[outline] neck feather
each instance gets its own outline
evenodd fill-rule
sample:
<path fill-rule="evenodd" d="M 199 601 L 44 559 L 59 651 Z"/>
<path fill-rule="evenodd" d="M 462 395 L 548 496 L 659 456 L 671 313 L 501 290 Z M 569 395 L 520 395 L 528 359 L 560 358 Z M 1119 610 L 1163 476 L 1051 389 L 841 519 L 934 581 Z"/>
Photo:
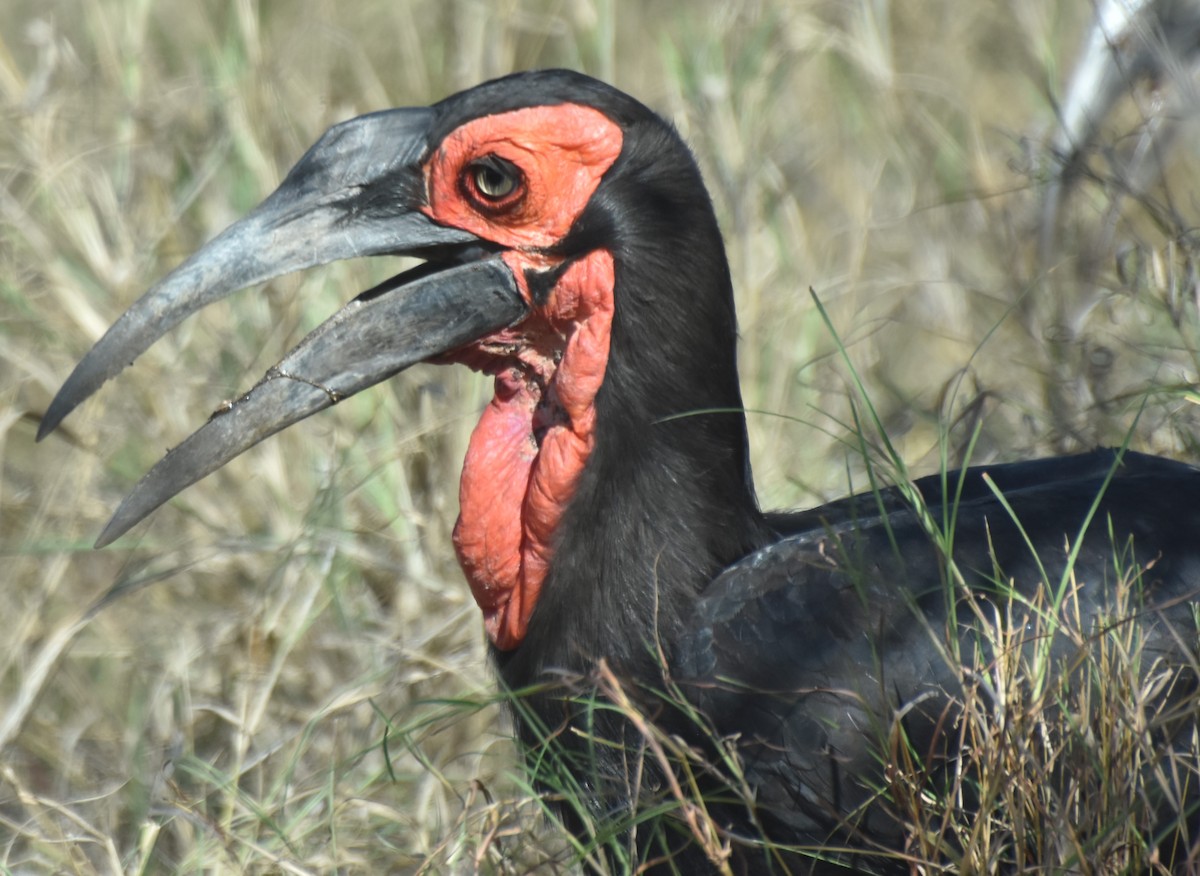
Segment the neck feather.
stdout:
<path fill-rule="evenodd" d="M 624 167 L 628 192 L 601 192 L 600 204 L 631 204 L 620 216 L 584 217 L 612 231 L 615 287 L 610 351 L 604 381 L 596 396 L 594 445 L 555 533 L 552 560 L 521 647 L 496 655 L 510 687 L 524 687 L 548 672 L 587 671 L 601 658 L 629 673 L 646 672 L 655 659 L 655 644 L 673 642 L 696 597 L 720 570 L 770 540 L 769 529 L 757 506 L 749 470 L 747 439 L 736 364 L 736 324 L 730 280 L 719 231 L 695 167 L 688 156 L 681 179 L 668 179 L 675 203 Z"/>

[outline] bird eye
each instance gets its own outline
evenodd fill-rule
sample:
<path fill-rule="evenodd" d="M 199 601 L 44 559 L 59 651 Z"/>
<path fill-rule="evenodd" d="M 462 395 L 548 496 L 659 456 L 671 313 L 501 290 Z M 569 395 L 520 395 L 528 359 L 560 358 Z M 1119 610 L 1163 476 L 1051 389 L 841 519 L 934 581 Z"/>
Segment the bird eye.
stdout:
<path fill-rule="evenodd" d="M 494 203 L 504 200 L 517 191 L 522 182 L 521 172 L 513 163 L 494 155 L 489 155 L 469 165 L 468 172 L 473 191 L 485 200 Z"/>

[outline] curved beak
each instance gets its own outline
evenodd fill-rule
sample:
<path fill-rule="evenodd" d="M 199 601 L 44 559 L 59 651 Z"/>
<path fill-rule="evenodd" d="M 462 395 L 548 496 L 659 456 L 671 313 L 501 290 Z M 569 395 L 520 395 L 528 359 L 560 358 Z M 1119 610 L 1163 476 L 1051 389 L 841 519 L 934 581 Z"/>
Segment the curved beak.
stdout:
<path fill-rule="evenodd" d="M 439 226 L 419 211 L 426 201 L 422 169 L 433 112 L 427 109 L 403 109 L 371 114 L 332 127 L 293 168 L 278 189 L 247 216 L 227 229 L 149 290 L 122 315 L 75 368 L 50 405 L 39 428 L 39 441 L 78 405 L 189 314 L 237 290 L 277 276 L 337 260 L 369 255 L 408 254 L 428 259 L 426 264 L 393 278 L 356 298 L 297 345 L 251 390 L 215 416 L 156 465 L 124 501 L 96 543 L 98 547 L 110 543 L 175 494 L 275 432 L 426 359 L 466 345 L 521 320 L 529 311 L 511 271 L 487 243 L 462 230 Z"/>

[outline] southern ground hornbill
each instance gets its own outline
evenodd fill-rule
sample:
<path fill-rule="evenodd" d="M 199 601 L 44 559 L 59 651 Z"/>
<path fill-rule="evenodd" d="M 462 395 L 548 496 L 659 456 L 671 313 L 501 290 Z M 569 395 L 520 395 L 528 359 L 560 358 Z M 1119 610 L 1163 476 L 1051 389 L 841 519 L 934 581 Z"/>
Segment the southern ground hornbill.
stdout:
<path fill-rule="evenodd" d="M 1140 614 L 1140 664 L 1146 673 L 1181 666 L 1156 700 L 1174 710 L 1152 729 L 1164 759 L 1172 749 L 1193 755 L 1194 598 L 1200 586 L 1200 470 L 1168 460 L 1116 451 L 950 472 L 799 513 L 762 513 L 752 485 L 736 363 L 736 328 L 730 277 L 716 220 L 694 159 L 670 125 L 627 95 L 580 74 L 554 71 L 520 74 L 478 86 L 430 107 L 379 112 L 336 125 L 300 160 L 274 194 L 169 275 L 130 308 L 83 359 L 45 414 L 42 435 L 181 319 L 232 291 L 290 271 L 357 256 L 409 253 L 426 262 L 360 296 L 307 337 L 253 388 L 166 455 L 125 500 L 98 542 L 111 543 L 168 498 L 267 436 L 417 362 L 460 363 L 495 377 L 495 393 L 472 436 L 462 475 L 455 549 L 483 616 L 502 680 L 514 692 L 519 731 L 543 769 L 555 755 L 584 802 L 566 817 L 576 832 L 631 851 L 628 863 L 691 871 L 803 872 L 824 867 L 906 871 L 920 850 L 894 777 L 907 763 L 934 789 L 960 767 L 965 702 L 982 702 L 1003 726 L 1007 699 L 996 675 L 1012 653 L 1043 669 L 1028 684 L 1045 687 L 1074 676 L 1084 650 Z M 1176 832 L 1144 834 L 1170 868 L 1195 840 L 1186 814 Z M 1194 806 L 1194 774 L 1146 805 L 1161 816 Z M 1074 636 L 1055 620 L 1066 607 L 1077 620 Z M 962 781 L 959 805 L 979 805 Z M 1012 851 L 1013 867 L 1035 851 Z"/>

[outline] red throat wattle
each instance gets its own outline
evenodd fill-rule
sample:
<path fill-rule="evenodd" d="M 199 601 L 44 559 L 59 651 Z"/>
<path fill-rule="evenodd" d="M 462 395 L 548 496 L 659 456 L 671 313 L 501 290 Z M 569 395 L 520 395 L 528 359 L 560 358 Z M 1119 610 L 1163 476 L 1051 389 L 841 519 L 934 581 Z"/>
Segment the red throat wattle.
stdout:
<path fill-rule="evenodd" d="M 495 394 L 471 436 L 460 485 L 460 516 L 453 535 L 458 558 L 483 614 L 488 635 L 497 648 L 510 651 L 521 643 L 552 559 L 554 536 L 594 444 L 595 398 L 606 372 L 613 312 L 614 267 L 611 252 L 599 249 L 569 263 L 542 304 L 534 302 L 526 285 L 526 272 L 554 270 L 559 262 L 542 251 L 564 237 L 621 150 L 621 128 L 595 109 L 570 104 L 518 110 L 469 122 L 447 137 L 427 165 L 430 217 L 510 248 L 504 256 L 533 310 L 518 326 L 498 332 L 440 360 L 460 363 L 495 376 Z M 500 157 L 521 169 L 523 188 L 511 203 L 484 213 L 470 203 L 470 163 L 490 154 Z"/>
<path fill-rule="evenodd" d="M 495 394 L 472 434 L 460 484 L 460 516 L 453 535 L 458 558 L 483 614 L 488 635 L 499 649 L 514 649 L 521 641 L 551 560 L 553 536 L 593 446 L 595 417 L 594 399 L 606 372 L 612 315 L 613 262 L 608 252 L 598 251 L 570 265 L 545 306 L 519 326 L 488 338 L 457 354 L 455 360 L 495 375 Z"/>

